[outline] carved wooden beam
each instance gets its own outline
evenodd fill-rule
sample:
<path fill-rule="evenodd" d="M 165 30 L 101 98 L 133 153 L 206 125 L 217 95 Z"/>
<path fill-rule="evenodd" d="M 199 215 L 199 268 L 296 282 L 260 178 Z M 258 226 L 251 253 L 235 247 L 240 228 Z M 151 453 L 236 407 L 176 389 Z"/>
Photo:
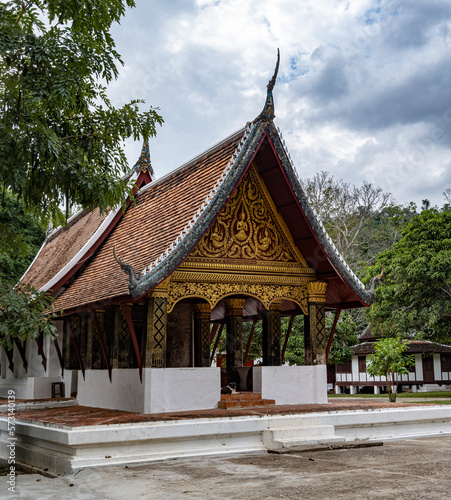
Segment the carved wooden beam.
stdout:
<path fill-rule="evenodd" d="M 14 342 L 16 345 L 22 360 L 22 362 L 25 372 L 27 372 L 28 363 L 26 357 L 26 340 L 24 340 L 23 345 L 20 339 L 14 338 Z"/>
<path fill-rule="evenodd" d="M 14 373 L 14 368 L 13 353 L 13 349 L 12 347 L 9 351 L 5 346 L 3 346 L 8 360 L 9 364 L 8 366 L 12 373 Z"/>
<path fill-rule="evenodd" d="M 134 348 L 137 359 L 139 371 L 140 379 L 142 383 L 142 372 L 143 364 L 141 355 L 138 342 L 134 328 L 131 315 L 130 307 L 125 305 L 121 305 L 121 310 L 125 318 L 131 335 Z"/>
<path fill-rule="evenodd" d="M 212 363 L 218 346 L 221 335 L 225 325 L 225 323 L 221 323 L 221 325 L 217 334 L 214 346 L 211 354 L 210 361 L 210 367 Z"/>
<path fill-rule="evenodd" d="M 44 368 L 45 372 L 47 371 L 47 359 L 44 352 L 43 345 L 43 334 L 41 331 L 36 339 L 36 341 L 38 348 L 38 353 L 41 357 L 41 362 Z"/>
<path fill-rule="evenodd" d="M 328 358 L 330 350 L 334 335 L 337 323 L 341 312 L 341 308 L 337 308 L 335 316 L 330 335 L 328 343 L 326 350 L 326 363 Z"/>
<path fill-rule="evenodd" d="M 56 349 L 61 369 L 62 376 L 64 376 L 64 362 L 61 350 L 59 344 L 58 340 L 56 337 L 54 340 L 54 344 Z"/>
<path fill-rule="evenodd" d="M 286 335 L 285 334 L 284 344 L 282 352 L 281 364 L 283 365 L 286 351 L 288 342 L 291 332 L 295 317 L 295 314 L 292 314 L 290 320 Z"/>

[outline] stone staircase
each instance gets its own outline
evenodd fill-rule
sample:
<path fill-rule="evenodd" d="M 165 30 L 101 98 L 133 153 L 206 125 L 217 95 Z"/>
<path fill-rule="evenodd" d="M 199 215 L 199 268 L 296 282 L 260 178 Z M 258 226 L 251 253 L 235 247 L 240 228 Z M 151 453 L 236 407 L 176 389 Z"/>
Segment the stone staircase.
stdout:
<path fill-rule="evenodd" d="M 334 425 L 308 425 L 302 426 L 264 429 L 262 438 L 265 445 L 268 449 L 275 450 L 286 448 L 292 448 L 301 446 L 322 444 L 345 441 L 344 437 L 336 436 Z"/>
<path fill-rule="evenodd" d="M 241 392 L 229 394 L 221 394 L 221 401 L 218 402 L 218 409 L 241 408 L 259 406 L 274 405 L 276 400 L 262 399 L 261 393 Z"/>

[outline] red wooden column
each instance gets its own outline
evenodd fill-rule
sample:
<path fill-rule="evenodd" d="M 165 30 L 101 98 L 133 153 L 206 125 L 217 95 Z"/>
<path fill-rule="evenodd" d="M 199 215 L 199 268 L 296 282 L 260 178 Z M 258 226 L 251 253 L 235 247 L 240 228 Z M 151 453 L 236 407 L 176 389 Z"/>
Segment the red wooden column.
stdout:
<path fill-rule="evenodd" d="M 332 327 L 328 343 L 326 350 L 326 363 L 328 358 L 335 331 L 339 318 L 341 312 L 341 308 L 337 308 L 336 311 L 333 324 Z"/>
<path fill-rule="evenodd" d="M 210 367 L 214 359 L 219 343 L 225 324 L 226 323 L 221 323 L 219 330 L 217 334 L 213 349 L 211 354 L 210 361 Z M 217 325 L 214 325 L 213 329 L 217 330 L 219 325 L 220 324 L 215 324 Z"/>
<path fill-rule="evenodd" d="M 283 347 L 281 360 L 281 364 L 283 365 L 286 351 L 288 342 L 290 336 L 294 321 L 295 317 L 295 314 L 292 314 L 290 320 L 288 328 L 286 333 Z"/>

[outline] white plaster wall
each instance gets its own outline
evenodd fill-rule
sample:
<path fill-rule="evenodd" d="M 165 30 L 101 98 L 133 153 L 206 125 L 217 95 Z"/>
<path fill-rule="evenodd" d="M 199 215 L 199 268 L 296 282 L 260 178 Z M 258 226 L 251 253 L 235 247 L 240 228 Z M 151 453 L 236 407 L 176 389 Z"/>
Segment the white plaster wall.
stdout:
<path fill-rule="evenodd" d="M 434 375 L 434 379 L 437 380 L 442 380 L 441 365 L 440 353 L 434 353 L 433 355 Z"/>
<path fill-rule="evenodd" d="M 47 338 L 46 341 L 45 348 L 47 359 L 47 368 L 48 376 L 53 377 L 61 375 L 61 366 L 59 361 L 55 344 L 54 340 Z M 58 320 L 53 322 L 57 328 L 58 338 L 60 348 L 62 351 L 63 343 L 63 320 Z M 62 353 L 63 357 L 65 355 Z"/>
<path fill-rule="evenodd" d="M 421 353 L 417 353 L 419 354 L 415 354 L 415 368 L 416 380 L 421 381 L 424 379 L 423 370 L 422 357 Z"/>
<path fill-rule="evenodd" d="M 263 399 L 274 399 L 278 405 L 285 404 L 298 404 L 327 403 L 327 374 L 326 365 L 318 365 L 314 366 L 258 366 L 254 367 L 253 376 L 254 392 L 260 392 Z"/>
<path fill-rule="evenodd" d="M 352 368 L 352 380 L 355 381 L 359 381 L 359 376 L 358 361 L 358 357 L 353 355 L 351 364 Z"/>
<path fill-rule="evenodd" d="M 148 368 L 143 370 L 143 379 L 145 388 L 144 401 L 144 413 L 158 413 L 187 410 L 209 409 L 216 408 L 220 398 L 220 368 L 209 367 L 211 368 Z"/>
<path fill-rule="evenodd" d="M 86 370 L 84 380 L 81 371 L 78 374 L 78 385 L 77 398 L 80 405 L 136 412 L 143 412 L 144 390 L 144 383 L 141 383 L 138 369 L 112 369 L 112 381 L 110 382 L 107 370 Z M 66 383 L 66 396 L 68 387 Z"/>
<path fill-rule="evenodd" d="M 28 378 L 11 378 L 13 377 L 0 380 L 0 397 L 8 397 L 8 390 L 14 390 L 16 399 L 30 399 L 33 397 L 34 379 Z"/>
<path fill-rule="evenodd" d="M 38 352 L 38 348 L 36 340 L 28 340 L 26 348 L 26 354 L 28 362 L 28 366 L 27 377 L 43 377 L 47 376 L 42 363 L 42 359 Z M 45 351 L 45 345 L 48 339 L 44 339 L 44 353 Z"/>

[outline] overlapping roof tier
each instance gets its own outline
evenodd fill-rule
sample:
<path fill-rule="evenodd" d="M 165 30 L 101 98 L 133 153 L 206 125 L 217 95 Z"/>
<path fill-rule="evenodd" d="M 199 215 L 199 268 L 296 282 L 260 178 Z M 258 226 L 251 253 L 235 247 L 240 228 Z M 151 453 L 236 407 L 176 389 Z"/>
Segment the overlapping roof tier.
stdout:
<path fill-rule="evenodd" d="M 314 268 L 318 280 L 327 281 L 326 308 L 352 308 L 371 304 L 371 296 L 343 260 L 309 205 L 280 135 L 271 121 L 261 116 L 244 128 L 170 174 L 145 186 L 136 196 L 136 204 L 131 204 L 100 245 L 75 276 L 64 284 L 64 291 L 58 297 L 56 305 L 67 312 L 94 306 L 103 306 L 121 298 L 138 299 L 171 274 L 182 263 L 217 217 L 252 162 L 265 183 L 278 211 L 283 218 L 296 244 L 310 267 Z M 56 232 L 44 246 L 39 257 L 23 279 L 38 287 L 47 282 L 78 252 L 95 233 L 105 216 L 95 211 L 82 214 L 67 227 Z M 132 266 L 137 273 L 138 284 L 130 290 L 128 277 L 114 261 L 113 247 L 121 260 Z"/>

